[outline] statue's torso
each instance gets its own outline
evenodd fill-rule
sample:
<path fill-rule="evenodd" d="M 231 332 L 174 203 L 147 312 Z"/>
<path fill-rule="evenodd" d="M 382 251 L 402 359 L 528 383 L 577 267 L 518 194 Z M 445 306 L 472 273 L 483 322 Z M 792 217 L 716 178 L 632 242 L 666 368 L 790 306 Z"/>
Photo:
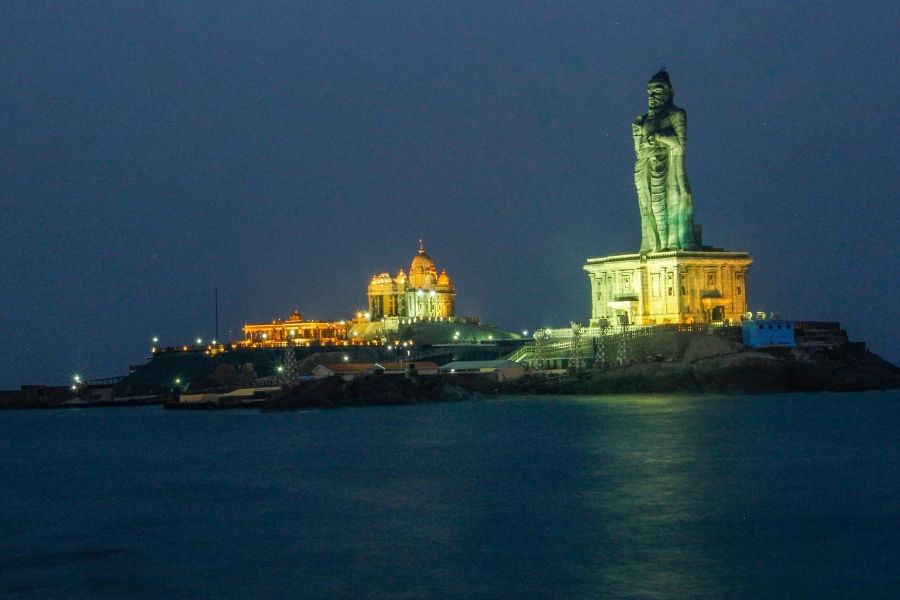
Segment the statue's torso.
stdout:
<path fill-rule="evenodd" d="M 658 141 L 653 141 L 653 136 L 660 135 L 679 137 L 684 138 L 684 128 L 686 121 L 686 114 L 684 110 L 674 105 L 670 106 L 652 115 L 645 113 L 641 125 L 641 138 L 638 148 L 639 158 L 646 158 L 657 156 L 661 159 L 672 152 L 672 148 Z"/>

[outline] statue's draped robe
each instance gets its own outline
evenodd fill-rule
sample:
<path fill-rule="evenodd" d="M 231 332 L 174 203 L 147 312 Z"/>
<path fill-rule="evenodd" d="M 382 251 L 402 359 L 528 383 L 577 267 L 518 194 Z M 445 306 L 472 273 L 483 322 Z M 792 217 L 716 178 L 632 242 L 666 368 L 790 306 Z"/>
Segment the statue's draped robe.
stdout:
<path fill-rule="evenodd" d="M 685 166 L 684 154 L 686 142 L 686 112 L 672 104 L 652 115 L 646 115 L 634 132 L 634 143 L 636 155 L 635 172 L 635 181 L 641 215 L 642 229 L 641 252 L 695 248 L 692 199 Z"/>

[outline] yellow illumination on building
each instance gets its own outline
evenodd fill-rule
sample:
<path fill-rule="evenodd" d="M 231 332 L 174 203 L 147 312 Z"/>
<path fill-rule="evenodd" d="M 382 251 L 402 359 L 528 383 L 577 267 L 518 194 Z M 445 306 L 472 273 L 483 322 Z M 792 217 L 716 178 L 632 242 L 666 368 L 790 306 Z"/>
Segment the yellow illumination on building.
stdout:
<path fill-rule="evenodd" d="M 408 276 L 402 268 L 394 278 L 388 273 L 382 273 L 374 276 L 368 287 L 369 310 L 365 318 L 377 320 L 387 317 L 408 317 L 435 318 L 450 317 L 455 315 L 455 289 L 449 276 L 444 269 L 439 275 L 434 262 L 428 255 L 421 240 L 417 256 L 412 259 Z"/>
<path fill-rule="evenodd" d="M 752 261 L 747 253 L 718 250 L 670 251 L 656 253 L 620 255 L 589 259 L 584 267 L 590 278 L 592 307 L 591 324 L 607 323 L 611 325 L 630 324 L 641 325 L 740 321 L 742 314 L 747 311 L 747 274 Z"/>
<path fill-rule="evenodd" d="M 313 344 L 320 345 L 334 345 L 345 344 L 349 327 L 345 321 L 305 321 L 299 311 L 295 310 L 288 319 L 278 320 L 263 324 L 245 324 L 243 330 L 245 338 L 240 345 L 247 347 L 285 347 L 289 342 L 295 345 L 309 346 Z"/>

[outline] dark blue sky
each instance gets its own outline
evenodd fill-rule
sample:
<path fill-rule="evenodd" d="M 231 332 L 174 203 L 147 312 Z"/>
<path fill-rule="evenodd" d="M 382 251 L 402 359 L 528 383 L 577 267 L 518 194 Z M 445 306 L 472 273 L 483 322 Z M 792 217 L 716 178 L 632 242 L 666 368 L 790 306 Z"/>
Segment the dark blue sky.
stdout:
<path fill-rule="evenodd" d="M 841 320 L 851 335 L 891 359 L 900 359 L 896 325 L 900 308 L 896 243 L 898 200 L 898 4 L 833 2 L 786 7 L 770 2 L 664 4 L 655 2 L 232 3 L 192 2 L 4 2 L 0 8 L 0 132 L 0 282 L 0 387 L 65 380 L 75 371 L 94 377 L 120 374 L 146 357 L 152 335 L 172 344 L 213 334 L 213 287 L 219 286 L 221 331 L 239 337 L 241 324 L 284 316 L 297 307 L 308 317 L 343 318 L 365 304 L 365 286 L 373 273 L 407 267 L 420 239 L 457 285 L 459 311 L 516 330 L 589 318 L 588 279 L 581 267 L 587 257 L 636 251 L 640 237 L 629 123 L 646 108 L 645 83 L 662 64 L 670 71 L 678 103 L 689 112 L 688 170 L 705 243 L 750 252 L 755 260 L 748 285 L 751 307 L 794 318 Z"/>

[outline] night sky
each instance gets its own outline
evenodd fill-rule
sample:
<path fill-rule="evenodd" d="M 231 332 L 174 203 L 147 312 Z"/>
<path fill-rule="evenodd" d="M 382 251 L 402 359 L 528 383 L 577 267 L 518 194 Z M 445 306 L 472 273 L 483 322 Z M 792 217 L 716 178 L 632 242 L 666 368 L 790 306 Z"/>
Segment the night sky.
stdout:
<path fill-rule="evenodd" d="M 677 103 L 689 112 L 687 165 L 705 244 L 749 252 L 754 259 L 747 285 L 751 308 L 806 320 L 840 320 L 851 336 L 890 360 L 900 359 L 897 243 L 898 191 L 899 4 L 837 2 L 786 7 L 774 2 L 444 2 L 25 2 L 5 1 L 0 8 L 0 283 L 0 389 L 27 383 L 65 383 L 75 371 L 92 378 L 118 375 L 147 358 L 153 335 L 170 344 L 214 336 L 213 289 L 219 289 L 220 339 L 239 339 L 244 322 L 268 321 L 299 309 L 306 318 L 345 318 L 366 304 L 366 285 L 374 273 L 407 269 L 421 237 L 439 269 L 445 266 L 457 287 L 458 312 L 513 330 L 588 321 L 590 314 L 585 258 L 637 251 L 640 241 L 630 124 L 646 107 L 646 81 L 663 65 L 671 74 Z"/>

